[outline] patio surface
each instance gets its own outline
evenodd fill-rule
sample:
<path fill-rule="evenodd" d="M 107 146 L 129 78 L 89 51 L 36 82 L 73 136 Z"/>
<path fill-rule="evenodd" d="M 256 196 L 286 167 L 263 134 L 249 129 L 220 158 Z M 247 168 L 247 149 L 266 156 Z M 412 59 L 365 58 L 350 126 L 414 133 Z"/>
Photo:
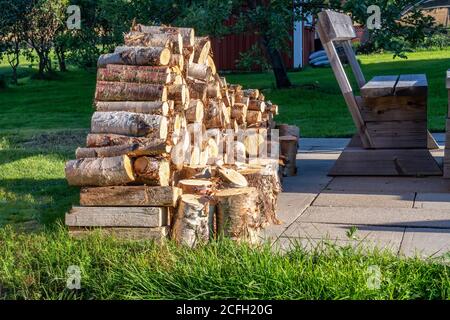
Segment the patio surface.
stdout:
<path fill-rule="evenodd" d="M 386 248 L 399 255 L 407 256 L 436 257 L 450 251 L 450 181 L 439 177 L 330 177 L 326 175 L 350 139 L 314 139 L 302 138 L 300 142 L 300 150 L 297 157 L 298 176 L 283 178 L 283 193 L 279 194 L 278 213 L 283 224 L 270 226 L 264 232 L 264 237 L 273 241 L 275 247 L 286 251 L 293 242 L 299 242 L 306 247 L 313 247 L 324 239 L 340 245 L 349 244 L 366 248 Z M 434 134 L 435 138 L 441 146 L 440 150 L 431 151 L 441 165 L 443 154 L 443 134 Z"/>

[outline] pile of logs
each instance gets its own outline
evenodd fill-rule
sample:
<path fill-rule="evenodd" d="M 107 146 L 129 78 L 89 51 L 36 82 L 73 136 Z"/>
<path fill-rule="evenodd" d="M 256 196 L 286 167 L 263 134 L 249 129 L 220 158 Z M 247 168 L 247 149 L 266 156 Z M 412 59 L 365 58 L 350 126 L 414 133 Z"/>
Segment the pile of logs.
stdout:
<path fill-rule="evenodd" d="M 98 61 L 97 84 L 90 132 L 87 137 L 86 146 L 76 149 L 76 160 L 67 161 L 65 171 L 68 184 L 81 187 L 80 206 L 73 207 L 65 218 L 71 234 L 81 237 L 97 226 L 104 232 L 127 238 L 163 239 L 169 235 L 178 242 L 193 246 L 200 242 L 223 236 L 240 241 L 257 242 L 259 230 L 271 223 L 280 223 L 276 216 L 277 194 L 281 192 L 279 162 L 283 165 L 285 175 L 295 174 L 295 158 L 299 133 L 296 127 L 282 125 L 279 129 L 285 132 L 282 139 L 271 133 L 275 126 L 274 117 L 278 112 L 278 106 L 268 101 L 258 89 L 243 89 L 240 85 L 230 84 L 217 73 L 208 37 L 195 37 L 193 29 L 135 24 L 124 37 L 124 46 L 117 47 L 113 53 L 101 55 Z"/>

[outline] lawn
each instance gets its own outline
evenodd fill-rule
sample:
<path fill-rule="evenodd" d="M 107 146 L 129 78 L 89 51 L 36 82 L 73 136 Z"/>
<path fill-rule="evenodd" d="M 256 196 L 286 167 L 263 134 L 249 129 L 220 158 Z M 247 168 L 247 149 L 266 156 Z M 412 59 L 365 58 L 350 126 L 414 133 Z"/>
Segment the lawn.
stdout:
<path fill-rule="evenodd" d="M 448 268 L 435 262 L 412 259 L 398 259 L 387 253 L 362 254 L 351 249 L 334 249 L 320 256 L 306 254 L 300 249 L 286 256 L 271 253 L 268 248 L 256 249 L 219 242 L 194 250 L 178 249 L 169 244 L 160 248 L 150 243 L 122 243 L 94 236 L 86 242 L 69 239 L 65 230 L 60 224 L 65 212 L 78 201 L 78 188 L 69 187 L 64 178 L 64 162 L 74 157 L 75 148 L 83 144 L 89 127 L 95 83 L 95 74 L 74 68 L 50 81 L 31 80 L 32 68 L 22 67 L 20 71 L 20 85 L 0 90 L 0 226 L 9 225 L 13 228 L 0 228 L 0 298 L 214 298 L 221 297 L 279 299 L 305 298 L 352 299 L 375 298 L 450 298 Z M 351 120 L 330 69 L 307 69 L 289 74 L 295 88 L 275 91 L 272 74 L 231 74 L 227 76 L 228 82 L 264 89 L 265 96 L 280 105 L 281 114 L 276 120 L 300 125 L 303 137 L 350 136 L 354 130 Z M 444 84 L 445 70 L 450 67 L 450 50 L 412 53 L 407 60 L 393 60 L 390 54 L 359 57 L 367 77 L 380 74 L 426 73 L 429 80 L 429 127 L 434 131 L 443 131 L 447 100 Z M 65 289 L 65 272 L 69 264 L 81 265 L 84 277 L 83 290 L 75 294 Z M 386 277 L 381 290 L 367 292 L 365 269 L 372 264 L 380 265 Z M 0 74 L 9 76 L 9 68 L 3 63 L 0 67 Z"/>

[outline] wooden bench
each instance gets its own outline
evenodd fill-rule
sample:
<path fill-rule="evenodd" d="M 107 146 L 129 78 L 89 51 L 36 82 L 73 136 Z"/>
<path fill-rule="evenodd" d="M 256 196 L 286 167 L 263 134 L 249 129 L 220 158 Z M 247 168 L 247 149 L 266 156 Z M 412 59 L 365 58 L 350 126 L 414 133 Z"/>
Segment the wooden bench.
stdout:
<path fill-rule="evenodd" d="M 444 157 L 444 163 L 443 167 L 444 171 L 444 178 L 449 179 L 450 177 L 450 68 L 447 72 L 446 77 L 446 87 L 448 91 L 448 110 L 446 124 L 446 135 Z"/>
<path fill-rule="evenodd" d="M 397 175 L 401 176 L 434 175 L 442 175 L 442 171 L 428 149 L 439 147 L 427 129 L 427 96 L 428 88 L 426 75 L 398 75 L 378 76 L 367 82 L 357 60 L 350 41 L 357 37 L 350 16 L 329 10 L 319 12 L 318 31 L 319 35 L 346 103 L 356 127 L 357 133 L 338 159 L 329 174 L 334 175 Z M 354 92 L 335 47 L 337 41 L 343 48 L 360 90 L 361 96 L 355 96 Z"/>

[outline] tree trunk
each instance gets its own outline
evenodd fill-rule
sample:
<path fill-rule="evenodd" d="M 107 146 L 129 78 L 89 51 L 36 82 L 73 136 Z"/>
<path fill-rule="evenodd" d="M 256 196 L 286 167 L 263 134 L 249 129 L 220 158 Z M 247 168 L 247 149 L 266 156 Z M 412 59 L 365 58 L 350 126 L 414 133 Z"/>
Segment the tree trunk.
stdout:
<path fill-rule="evenodd" d="M 287 74 L 282 58 L 280 51 L 278 49 L 272 48 L 268 45 L 269 41 L 268 36 L 263 36 L 260 42 L 266 53 L 269 58 L 274 74 L 276 81 L 277 88 L 287 88 L 292 86 Z"/>
<path fill-rule="evenodd" d="M 67 70 L 65 56 L 65 51 L 63 47 L 61 46 L 55 46 L 55 52 L 58 60 L 59 70 L 62 72 L 66 72 Z"/>

